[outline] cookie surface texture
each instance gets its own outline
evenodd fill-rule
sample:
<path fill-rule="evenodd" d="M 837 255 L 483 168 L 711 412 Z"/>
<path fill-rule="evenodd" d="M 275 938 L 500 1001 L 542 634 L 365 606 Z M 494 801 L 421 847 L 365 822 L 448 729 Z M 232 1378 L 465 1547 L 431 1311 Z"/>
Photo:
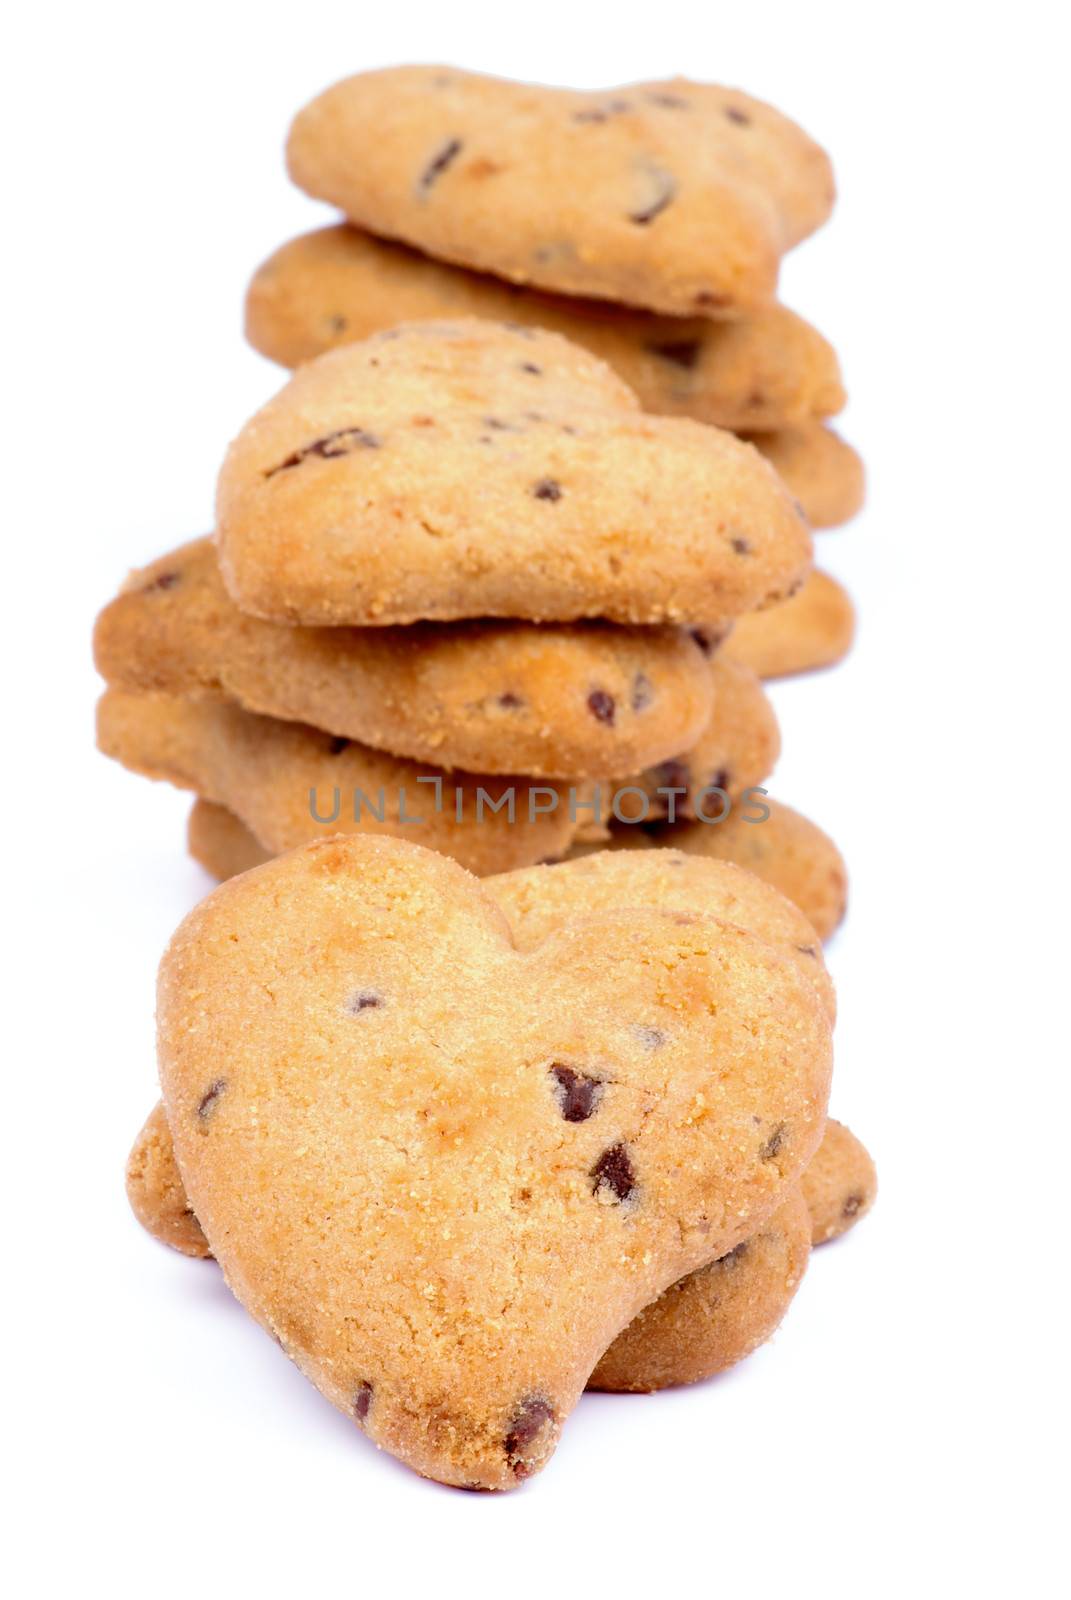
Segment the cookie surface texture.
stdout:
<path fill-rule="evenodd" d="M 812 528 L 819 529 L 838 526 L 853 517 L 863 506 L 866 489 L 864 464 L 858 452 L 832 428 L 819 421 L 807 421 L 793 426 L 746 435 L 776 471 Z"/>
<path fill-rule="evenodd" d="M 849 594 L 835 578 L 817 569 L 812 572 L 798 593 L 781 603 L 738 619 L 720 649 L 722 657 L 743 663 L 765 680 L 811 671 L 836 664 L 850 652 L 855 632 L 855 611 Z"/>

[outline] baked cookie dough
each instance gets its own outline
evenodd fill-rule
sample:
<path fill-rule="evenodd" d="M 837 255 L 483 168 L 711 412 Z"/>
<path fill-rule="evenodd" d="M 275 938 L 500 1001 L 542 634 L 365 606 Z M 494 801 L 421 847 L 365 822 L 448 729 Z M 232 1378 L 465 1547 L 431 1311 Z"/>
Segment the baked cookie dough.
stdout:
<path fill-rule="evenodd" d="M 218 695 L 252 712 L 311 725 L 333 734 L 439 768 L 563 777 L 617 777 L 636 772 L 696 743 L 711 720 L 714 705 L 711 671 L 694 637 L 677 628 L 629 628 L 596 622 L 550 625 L 506 621 L 416 625 L 408 628 L 305 628 L 265 622 L 242 613 L 226 592 L 211 539 L 186 544 L 133 575 L 98 618 L 93 642 L 98 669 L 109 684 L 126 690 L 185 695 Z"/>
<path fill-rule="evenodd" d="M 819 421 L 811 421 L 778 430 L 745 435 L 774 467 L 812 528 L 830 528 L 846 522 L 861 509 L 865 498 L 865 471 L 861 457 L 835 430 Z"/>
<path fill-rule="evenodd" d="M 686 417 L 734 431 L 782 428 L 838 413 L 846 400 L 836 354 L 829 342 L 805 320 L 779 304 L 760 309 L 739 320 L 716 322 L 704 317 L 662 317 L 624 306 L 552 296 L 453 266 L 351 226 L 339 225 L 303 235 L 280 247 L 255 273 L 245 299 L 245 330 L 250 343 L 264 355 L 291 369 L 341 345 L 353 343 L 401 322 L 469 316 L 542 327 L 565 336 L 607 362 L 636 393 L 645 411 Z"/>
<path fill-rule="evenodd" d="M 747 821 L 748 811 L 737 806 L 724 822 L 714 825 L 688 821 L 660 836 L 660 843 L 714 859 L 733 861 L 774 886 L 803 911 L 823 942 L 829 938 L 843 920 L 847 903 L 847 872 L 843 858 L 831 839 L 809 819 L 768 795 L 762 803 L 769 809 L 769 817 L 759 823 Z"/>
<path fill-rule="evenodd" d="M 324 835 L 354 831 L 395 836 L 445 852 L 480 876 L 562 855 L 575 830 L 567 795 L 554 785 L 526 779 L 442 773 L 324 733 L 314 728 L 247 713 L 226 702 L 108 689 L 97 706 L 97 747 L 132 771 L 188 789 L 235 812 L 273 856 Z"/>
<path fill-rule="evenodd" d="M 744 664 L 765 680 L 811 671 L 833 665 L 843 659 L 851 649 L 855 632 L 855 608 L 846 590 L 835 578 L 816 568 L 798 592 L 788 600 L 737 619 L 720 649 L 723 658 Z"/>
<path fill-rule="evenodd" d="M 768 304 L 775 294 L 780 257 L 828 219 L 835 198 L 832 170 L 826 153 L 786 116 L 740 91 L 676 79 L 601 91 L 572 91 L 513 82 L 440 66 L 408 66 L 363 73 L 333 85 L 298 113 L 290 132 L 286 156 L 291 177 L 309 194 L 337 206 L 350 220 L 383 237 L 401 239 L 435 257 L 554 291 L 632 304 L 673 315 L 734 316 Z"/>
<path fill-rule="evenodd" d="M 548 622 L 597 617 L 624 623 L 704 622 L 735 616 L 785 597 L 803 580 L 810 566 L 811 536 L 790 495 L 761 454 L 734 436 L 687 419 L 645 415 L 631 390 L 602 362 L 552 333 L 473 320 L 405 324 L 311 361 L 246 425 L 227 453 L 217 491 L 217 534 L 223 578 L 240 609 L 270 621 L 316 625 L 378 626 L 496 616 Z"/>
<path fill-rule="evenodd" d="M 158 1056 L 167 1117 L 188 1198 L 233 1292 L 330 1400 L 382 1446 L 425 1475 L 468 1487 L 506 1489 L 543 1467 L 600 1355 L 637 1313 L 673 1283 L 749 1239 L 799 1178 L 822 1136 L 831 1059 L 829 1019 L 813 980 L 772 945 L 718 918 L 639 910 L 592 916 L 559 928 L 530 952 L 517 952 L 501 908 L 456 862 L 392 838 L 360 836 L 322 840 L 222 885 L 187 917 L 162 960 L 158 993 Z"/>
<path fill-rule="evenodd" d="M 731 803 L 762 783 L 774 769 L 781 749 L 780 732 L 774 708 L 752 669 L 717 652 L 709 663 L 714 689 L 714 712 L 702 735 L 691 747 L 643 772 L 630 789 L 627 778 L 617 788 L 616 821 L 629 823 L 704 816 L 713 822 L 724 813 L 728 817 Z"/>
<path fill-rule="evenodd" d="M 812 1220 L 812 1244 L 819 1245 L 838 1237 L 852 1228 L 871 1208 L 877 1195 L 877 1177 L 874 1162 L 860 1140 L 843 1124 L 828 1118 L 822 1141 L 801 1181 L 801 1189 Z"/>

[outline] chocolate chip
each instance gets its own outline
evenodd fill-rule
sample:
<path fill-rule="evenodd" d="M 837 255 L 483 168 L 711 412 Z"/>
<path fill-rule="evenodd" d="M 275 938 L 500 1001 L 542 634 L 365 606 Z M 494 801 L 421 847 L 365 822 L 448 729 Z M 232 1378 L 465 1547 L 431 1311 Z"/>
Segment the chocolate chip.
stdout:
<path fill-rule="evenodd" d="M 358 1422 L 363 1424 L 369 1414 L 373 1395 L 373 1385 L 367 1381 L 363 1381 L 358 1385 L 353 1402 L 353 1411 Z"/>
<path fill-rule="evenodd" d="M 515 1477 L 522 1478 L 529 1476 L 534 1465 L 525 1459 L 532 1445 L 547 1425 L 555 1423 L 556 1417 L 553 1405 L 544 1395 L 536 1393 L 525 1397 L 516 1408 L 504 1439 L 504 1450 Z"/>
<path fill-rule="evenodd" d="M 332 755 L 338 755 L 348 748 L 351 740 L 338 736 L 331 739 L 328 748 L 328 753 Z"/>
<path fill-rule="evenodd" d="M 732 537 L 731 543 L 733 551 L 741 556 L 750 553 L 752 546 L 749 540 L 743 537 Z"/>
<path fill-rule="evenodd" d="M 721 641 L 722 634 L 698 628 L 693 628 L 689 630 L 692 638 L 704 653 L 709 656 Z"/>
<path fill-rule="evenodd" d="M 148 593 L 169 590 L 177 584 L 181 576 L 180 572 L 169 570 L 158 575 L 143 587 L 141 593 Z"/>
<path fill-rule="evenodd" d="M 670 759 L 652 769 L 657 788 L 678 789 L 688 790 L 691 782 L 691 770 L 687 763 L 679 759 Z"/>
<path fill-rule="evenodd" d="M 357 990 L 351 997 L 347 1004 L 347 1008 L 350 1013 L 356 1015 L 368 1009 L 376 1008 L 383 1004 L 382 996 L 375 990 Z"/>
<path fill-rule="evenodd" d="M 776 1125 L 769 1137 L 760 1149 L 760 1158 L 764 1161 L 772 1160 L 781 1150 L 786 1143 L 787 1133 L 787 1124 L 781 1122 Z"/>
<path fill-rule="evenodd" d="M 648 94 L 647 99 L 652 103 L 664 108 L 685 109 L 689 108 L 689 102 L 682 97 L 668 93 L 657 92 Z"/>
<path fill-rule="evenodd" d="M 507 691 L 497 696 L 497 704 L 504 709 L 517 709 L 522 707 L 525 703 L 522 697 L 511 691 Z"/>
<path fill-rule="evenodd" d="M 859 1194 L 852 1194 L 845 1198 L 842 1208 L 842 1216 L 849 1217 L 856 1215 L 860 1209 L 863 1203 L 863 1196 Z"/>
<path fill-rule="evenodd" d="M 542 368 L 535 364 L 530 362 L 524 362 L 520 364 L 520 370 L 533 375 L 542 375 Z"/>
<path fill-rule="evenodd" d="M 575 1123 L 585 1121 L 596 1111 L 604 1093 L 604 1084 L 598 1079 L 582 1073 L 562 1064 L 556 1063 L 550 1067 L 549 1072 L 555 1083 L 555 1091 L 564 1121 Z"/>
<path fill-rule="evenodd" d="M 338 335 L 346 331 L 348 327 L 348 319 L 344 316 L 335 313 L 328 320 L 328 324 L 331 334 Z"/>
<path fill-rule="evenodd" d="M 727 794 L 731 775 L 728 768 L 723 767 L 719 769 L 712 775 L 709 787 L 720 791 Z"/>
<path fill-rule="evenodd" d="M 601 689 L 597 689 L 588 694 L 587 705 L 590 712 L 598 721 L 612 727 L 615 721 L 616 704 L 613 696 Z"/>
<path fill-rule="evenodd" d="M 552 478 L 543 478 L 534 485 L 531 492 L 537 499 L 555 502 L 562 498 L 562 490 L 558 481 Z"/>
<path fill-rule="evenodd" d="M 593 1182 L 592 1193 L 597 1194 L 602 1190 L 607 1190 L 621 1203 L 630 1198 L 636 1187 L 635 1173 L 625 1144 L 616 1144 L 603 1152 L 589 1172 Z"/>
<path fill-rule="evenodd" d="M 221 1077 L 214 1080 L 203 1095 L 197 1107 L 196 1115 L 200 1121 L 205 1122 L 211 1117 L 218 1101 L 227 1088 L 227 1080 Z"/>
<path fill-rule="evenodd" d="M 648 349 L 653 353 L 681 368 L 691 370 L 696 366 L 702 346 L 697 338 L 693 340 L 677 341 L 649 345 Z"/>
<path fill-rule="evenodd" d="M 728 106 L 724 108 L 726 117 L 732 122 L 739 125 L 744 126 L 750 125 L 751 121 L 751 117 L 745 112 L 734 106 Z"/>
<path fill-rule="evenodd" d="M 573 113 L 573 120 L 578 123 L 586 124 L 605 123 L 608 119 L 608 113 L 598 108 L 588 108 Z"/>
<path fill-rule="evenodd" d="M 694 302 L 697 307 L 709 309 L 726 309 L 733 304 L 732 297 L 723 293 L 705 290 L 697 293 L 694 298 Z"/>
<path fill-rule="evenodd" d="M 502 431 L 513 431 L 513 425 L 495 416 L 488 416 L 483 419 L 484 425 L 493 430 Z"/>
<path fill-rule="evenodd" d="M 651 169 L 647 175 L 651 181 L 652 198 L 645 206 L 629 214 L 629 219 L 634 225 L 647 226 L 660 215 L 671 203 L 675 197 L 677 190 L 676 181 L 671 175 L 660 169 Z"/>
<path fill-rule="evenodd" d="M 748 1252 L 748 1241 L 743 1241 L 732 1250 L 726 1253 L 723 1257 L 719 1258 L 716 1264 L 720 1266 L 734 1265 L 742 1259 Z"/>
<path fill-rule="evenodd" d="M 631 707 L 634 712 L 642 711 L 651 703 L 653 696 L 653 687 L 650 680 L 644 672 L 638 672 L 633 679 L 631 698 Z"/>
<path fill-rule="evenodd" d="M 797 945 L 796 947 L 799 952 L 807 955 L 813 958 L 817 958 L 818 952 L 817 947 L 813 945 Z"/>
<path fill-rule="evenodd" d="M 631 1030 L 633 1034 L 646 1049 L 654 1051 L 660 1048 L 666 1043 L 667 1035 L 661 1030 L 645 1024 L 634 1024 Z"/>
<path fill-rule="evenodd" d="M 434 185 L 456 158 L 462 149 L 462 141 L 456 138 L 451 138 L 443 145 L 429 163 L 421 175 L 418 186 L 420 190 L 427 191 Z"/>
<path fill-rule="evenodd" d="M 316 456 L 325 459 L 331 459 L 349 454 L 359 449 L 375 449 L 381 447 L 379 438 L 366 430 L 356 427 L 338 430 L 298 449 L 264 474 L 267 479 L 282 471 L 298 466 L 308 458 Z"/>

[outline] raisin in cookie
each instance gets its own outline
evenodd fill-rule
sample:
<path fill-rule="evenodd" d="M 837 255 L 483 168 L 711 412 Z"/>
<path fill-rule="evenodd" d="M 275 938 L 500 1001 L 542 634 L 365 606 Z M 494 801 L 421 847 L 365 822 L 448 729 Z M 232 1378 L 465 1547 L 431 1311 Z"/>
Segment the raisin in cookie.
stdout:
<path fill-rule="evenodd" d="M 131 576 L 120 595 L 100 614 L 94 636 L 96 665 L 109 684 L 126 690 L 220 696 L 250 711 L 311 725 L 333 734 L 445 769 L 569 777 L 616 777 L 635 772 L 695 743 L 710 721 L 714 704 L 711 672 L 695 640 L 682 629 L 627 628 L 595 622 L 543 626 L 511 621 L 418 625 L 408 628 L 302 628 L 265 622 L 242 613 L 226 592 L 211 539 L 186 545 Z"/>
<path fill-rule="evenodd" d="M 827 220 L 835 195 L 830 162 L 820 147 L 784 115 L 739 91 L 677 79 L 593 92 L 539 87 L 437 66 L 409 66 L 358 74 L 327 89 L 296 116 L 286 148 L 290 175 L 307 193 L 338 206 L 350 219 L 377 234 L 406 241 L 426 254 L 555 291 L 623 302 L 675 315 L 733 316 L 767 304 L 774 298 L 781 255 Z"/>
<path fill-rule="evenodd" d="M 800 316 L 777 304 L 735 321 L 662 317 L 628 307 L 549 295 L 455 267 L 356 228 L 340 224 L 303 235 L 282 246 L 255 273 L 245 299 L 245 330 L 255 349 L 291 369 L 330 350 L 404 321 L 469 316 L 546 328 L 567 337 L 607 362 L 633 388 L 646 411 L 681 416 L 735 431 L 781 428 L 836 414 L 846 400 L 836 354 L 829 342 Z"/>
<path fill-rule="evenodd" d="M 785 597 L 806 577 L 811 555 L 810 533 L 776 473 L 756 450 L 729 434 L 686 419 L 642 414 L 631 390 L 603 363 L 554 334 L 473 320 L 402 325 L 309 362 L 244 428 L 228 452 L 216 493 L 218 538 L 223 579 L 239 607 L 266 620 L 313 625 L 383 625 L 497 615 L 545 622 L 597 617 L 628 623 L 700 622 L 734 616 Z"/>

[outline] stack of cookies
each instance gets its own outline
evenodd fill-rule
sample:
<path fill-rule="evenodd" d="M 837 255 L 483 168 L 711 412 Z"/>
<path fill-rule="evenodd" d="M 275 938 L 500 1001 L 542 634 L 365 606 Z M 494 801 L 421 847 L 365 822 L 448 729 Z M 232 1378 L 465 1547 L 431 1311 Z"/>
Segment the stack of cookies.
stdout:
<path fill-rule="evenodd" d="M 313 360 L 242 430 L 219 477 L 217 540 L 199 539 L 134 575 L 97 622 L 96 661 L 109 686 L 98 711 L 101 748 L 135 770 L 194 790 L 202 799 L 191 824 L 194 853 L 221 876 L 330 831 L 388 832 L 443 851 L 481 875 L 555 859 L 590 845 L 673 843 L 687 850 L 742 861 L 793 896 L 825 935 L 843 909 L 844 873 L 834 848 L 806 820 L 768 802 L 762 786 L 779 752 L 778 726 L 757 676 L 720 644 L 735 617 L 790 593 L 809 571 L 810 536 L 790 497 L 765 459 L 728 433 L 685 419 L 648 416 L 610 368 L 557 334 L 474 320 L 405 324 Z"/>
<path fill-rule="evenodd" d="M 550 329 L 591 350 L 619 373 L 649 412 L 685 417 L 733 431 L 753 444 L 774 464 L 813 529 L 840 525 L 863 503 L 864 477 L 860 457 L 828 424 L 846 400 L 837 354 L 821 332 L 775 300 L 778 256 L 827 220 L 835 192 L 825 154 L 785 117 L 742 93 L 675 80 L 582 95 L 499 82 L 452 69 L 424 67 L 365 74 L 334 86 L 297 116 L 287 150 L 291 175 L 306 192 L 339 208 L 348 220 L 291 240 L 255 273 L 246 298 L 246 336 L 261 353 L 289 368 L 402 321 L 466 315 Z M 792 600 L 739 620 L 726 652 L 768 679 L 833 664 L 850 649 L 855 624 L 851 600 L 834 577 L 817 570 Z"/>
<path fill-rule="evenodd" d="M 807 517 L 859 497 L 856 460 L 822 422 L 843 400 L 834 355 L 816 332 L 772 302 L 780 254 L 826 218 L 833 192 L 826 156 L 784 117 L 738 93 L 673 81 L 600 96 L 527 88 L 440 69 L 404 69 L 351 79 L 314 102 L 294 123 L 289 160 L 299 183 L 342 206 L 351 222 L 287 247 L 256 275 L 248 301 L 250 337 L 296 371 L 231 444 L 218 479 L 216 529 L 133 574 L 96 623 L 100 747 L 132 770 L 194 791 L 190 850 L 223 884 L 181 928 L 161 967 L 160 1060 L 164 1098 L 135 1144 L 127 1179 L 133 1207 L 150 1231 L 189 1255 L 218 1256 L 237 1295 L 322 1389 L 384 1447 L 442 1482 L 505 1488 L 542 1466 L 583 1387 L 649 1390 L 718 1372 L 769 1336 L 797 1289 L 810 1246 L 849 1228 L 874 1198 L 873 1166 L 847 1130 L 826 1121 L 834 998 L 820 949 L 845 907 L 844 863 L 820 829 L 766 795 L 780 734 L 759 677 L 829 659 L 851 613 L 814 573 Z"/>

